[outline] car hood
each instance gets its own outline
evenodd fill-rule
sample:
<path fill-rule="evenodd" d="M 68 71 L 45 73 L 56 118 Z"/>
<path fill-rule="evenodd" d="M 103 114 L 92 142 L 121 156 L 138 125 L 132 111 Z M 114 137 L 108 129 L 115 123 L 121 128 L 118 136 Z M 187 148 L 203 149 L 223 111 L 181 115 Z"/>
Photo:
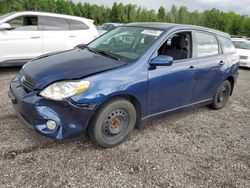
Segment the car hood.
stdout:
<path fill-rule="evenodd" d="M 116 68 L 125 65 L 126 63 L 120 61 L 116 61 L 97 54 L 92 53 L 87 50 L 83 50 L 78 48 L 72 50 L 61 52 L 54 53 L 50 54 L 46 54 L 34 59 L 25 65 L 24 64 L 23 70 L 25 74 L 32 78 L 36 81 L 36 89 L 41 89 L 50 84 L 56 81 L 63 80 L 78 79 L 82 78 L 101 72 Z"/>

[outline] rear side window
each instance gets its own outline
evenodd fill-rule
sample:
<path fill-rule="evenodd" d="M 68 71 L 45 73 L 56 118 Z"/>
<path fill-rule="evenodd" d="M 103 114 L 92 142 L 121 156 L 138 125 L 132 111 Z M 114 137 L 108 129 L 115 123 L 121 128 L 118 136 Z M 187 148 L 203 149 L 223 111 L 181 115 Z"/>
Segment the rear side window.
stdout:
<path fill-rule="evenodd" d="M 216 37 L 212 35 L 205 33 L 196 32 L 195 34 L 196 44 L 196 51 L 197 57 L 204 57 L 219 54 L 219 46 Z"/>
<path fill-rule="evenodd" d="M 90 28 L 85 24 L 82 22 L 74 20 L 69 20 L 71 19 L 67 20 L 70 24 L 70 29 L 73 30 L 85 30 Z"/>
<path fill-rule="evenodd" d="M 66 19 L 61 18 L 51 17 L 44 16 L 42 17 L 41 18 L 40 23 L 42 30 L 49 31 L 61 31 L 70 30 L 70 26 Z"/>
<path fill-rule="evenodd" d="M 222 48 L 224 54 L 231 53 L 232 53 L 236 52 L 235 48 L 230 38 L 227 38 L 219 36 L 219 40 L 221 44 Z"/>

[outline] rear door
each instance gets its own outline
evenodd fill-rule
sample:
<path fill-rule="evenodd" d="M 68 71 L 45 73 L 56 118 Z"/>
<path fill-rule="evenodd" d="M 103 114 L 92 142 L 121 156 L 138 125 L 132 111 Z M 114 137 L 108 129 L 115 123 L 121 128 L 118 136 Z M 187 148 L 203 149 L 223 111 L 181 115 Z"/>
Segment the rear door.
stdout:
<path fill-rule="evenodd" d="M 5 23 L 9 23 L 11 27 L 11 30 L 7 30 L 1 31 L 0 30 L 2 38 L 0 40 L 1 44 L 0 46 L 0 50 L 2 55 L 1 59 L 4 61 L 13 61 L 13 63 L 25 62 L 26 61 L 41 54 L 42 52 L 42 33 L 39 29 L 38 24 L 38 20 L 37 16 L 26 15 L 24 16 L 19 16 Z"/>
<path fill-rule="evenodd" d="M 71 35 L 68 37 L 70 37 L 72 41 L 71 41 L 74 46 L 78 45 L 79 44 L 86 44 L 90 42 L 98 36 L 97 30 L 96 32 L 89 28 L 89 26 L 82 21 L 70 19 L 67 19 L 68 23 L 69 21 L 71 31 Z"/>
<path fill-rule="evenodd" d="M 194 35 L 195 41 L 195 55 L 197 59 L 196 63 L 194 67 L 195 79 L 195 86 L 193 102 L 196 102 L 204 100 L 213 98 L 218 88 L 222 81 L 224 73 L 224 69 L 226 68 L 226 63 L 227 61 L 225 57 L 222 53 L 221 47 L 220 47 L 218 39 L 216 35 L 211 33 L 196 31 Z"/>
<path fill-rule="evenodd" d="M 39 23 L 42 30 L 43 40 L 43 53 L 48 53 L 57 51 L 61 51 L 70 49 L 74 47 L 72 40 L 73 35 L 72 34 L 70 29 L 70 25 L 68 21 L 66 19 L 62 18 L 46 16 L 40 16 L 39 19 Z"/>

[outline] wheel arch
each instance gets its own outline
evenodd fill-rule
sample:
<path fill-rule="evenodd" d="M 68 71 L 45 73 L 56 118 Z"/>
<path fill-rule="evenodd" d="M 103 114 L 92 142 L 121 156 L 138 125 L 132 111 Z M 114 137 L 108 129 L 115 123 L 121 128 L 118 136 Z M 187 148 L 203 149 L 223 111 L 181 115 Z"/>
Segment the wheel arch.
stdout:
<path fill-rule="evenodd" d="M 135 96 L 131 94 L 125 93 L 120 93 L 118 94 L 112 95 L 107 97 L 102 103 L 103 104 L 100 104 L 96 110 L 96 111 L 100 109 L 103 105 L 117 98 L 121 98 L 127 100 L 132 103 L 135 108 L 136 112 L 136 117 L 137 115 L 136 122 L 136 126 L 138 129 L 141 125 L 141 112 L 142 114 L 141 104 L 138 98 Z M 93 117 L 91 119 L 95 117 L 93 115 Z"/>
<path fill-rule="evenodd" d="M 234 89 L 235 81 L 234 77 L 233 76 L 229 76 L 229 78 L 228 76 L 226 80 L 228 80 L 230 82 L 231 86 L 231 91 L 230 95 L 232 95 Z"/>

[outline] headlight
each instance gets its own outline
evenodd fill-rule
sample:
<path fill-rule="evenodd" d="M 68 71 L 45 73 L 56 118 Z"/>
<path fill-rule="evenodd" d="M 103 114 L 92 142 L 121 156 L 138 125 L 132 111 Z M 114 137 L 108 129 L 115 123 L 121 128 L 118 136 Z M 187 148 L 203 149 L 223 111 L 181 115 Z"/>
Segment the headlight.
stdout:
<path fill-rule="evenodd" d="M 88 81 L 63 81 L 61 82 L 57 82 L 50 85 L 44 89 L 40 92 L 40 95 L 46 98 L 52 99 L 53 100 L 57 100 L 59 101 L 70 97 L 77 94 L 81 93 L 85 91 L 89 88 L 90 84 L 90 82 Z"/>

